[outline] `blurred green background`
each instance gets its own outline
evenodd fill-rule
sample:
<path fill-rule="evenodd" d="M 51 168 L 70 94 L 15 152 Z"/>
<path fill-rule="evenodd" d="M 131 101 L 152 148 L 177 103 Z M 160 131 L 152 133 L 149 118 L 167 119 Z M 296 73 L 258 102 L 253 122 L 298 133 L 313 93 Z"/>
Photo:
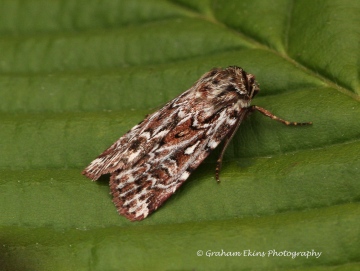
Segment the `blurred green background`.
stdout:
<path fill-rule="evenodd" d="M 360 46 L 360 2 L 347 0 L 292 1 L 243 0 L 239 1 L 143 0 L 122 1 L 118 0 L 0 0 L 0 270 L 307 270 L 360 270 L 360 86 L 359 82 Z M 255 75 L 262 91 L 252 102 L 290 121 L 313 121 L 311 127 L 286 127 L 255 112 L 242 124 L 226 153 L 221 174 L 221 183 L 217 184 L 214 177 L 217 150 L 197 169 L 183 186 L 156 212 L 142 222 L 131 222 L 118 215 L 109 195 L 108 175 L 94 183 L 81 175 L 82 169 L 106 148 L 141 120 L 187 89 L 204 73 L 214 67 L 236 65 Z M 268 250 L 299 252 L 314 251 L 322 253 L 320 257 L 267 256 Z M 208 257 L 212 252 L 245 252 L 265 252 L 266 256 Z"/>

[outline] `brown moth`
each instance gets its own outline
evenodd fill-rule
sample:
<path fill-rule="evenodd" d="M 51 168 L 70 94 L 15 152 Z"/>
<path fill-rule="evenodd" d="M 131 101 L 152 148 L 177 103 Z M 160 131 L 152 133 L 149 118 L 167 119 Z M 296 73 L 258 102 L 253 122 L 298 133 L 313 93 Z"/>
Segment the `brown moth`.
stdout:
<path fill-rule="evenodd" d="M 286 125 L 304 125 L 311 124 L 310 122 L 304 123 L 290 122 L 279 118 L 263 108 L 250 104 L 252 99 L 260 91 L 254 75 L 245 72 L 242 68 L 231 66 L 225 69 L 217 68 L 213 69 L 205 74 L 189 89 L 168 103 L 161 109 L 148 116 L 141 122 L 120 138 L 89 165 L 82 173 L 92 180 L 97 180 L 101 175 L 111 173 L 110 186 L 114 202 L 120 214 L 133 221 L 144 219 L 164 203 L 187 179 L 190 175 L 219 143 L 224 140 L 224 146 L 217 162 L 216 173 L 216 178 L 219 182 L 219 172 L 225 150 L 244 118 L 253 111 L 258 111 L 263 114 Z"/>

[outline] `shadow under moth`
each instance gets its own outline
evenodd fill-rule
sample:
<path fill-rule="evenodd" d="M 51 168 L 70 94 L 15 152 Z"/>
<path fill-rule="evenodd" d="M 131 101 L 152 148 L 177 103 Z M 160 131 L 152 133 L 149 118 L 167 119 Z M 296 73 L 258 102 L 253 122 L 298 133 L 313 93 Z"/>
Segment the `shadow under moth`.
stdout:
<path fill-rule="evenodd" d="M 254 105 L 250 105 L 252 99 L 260 90 L 253 74 L 247 73 L 240 67 L 231 66 L 224 69 L 216 67 L 205 74 L 189 89 L 168 103 L 161 109 L 148 116 L 141 122 L 120 138 L 89 165 L 82 173 L 92 180 L 97 180 L 101 175 L 110 173 L 110 187 L 114 202 L 119 213 L 132 221 L 141 220 L 145 218 L 159 207 L 185 182 L 190 175 L 219 143 L 224 141 L 223 147 L 218 160 L 215 173 L 216 179 L 218 181 L 223 156 L 226 149 L 241 123 L 250 112 L 257 111 L 286 125 L 304 125 L 311 124 L 311 122 L 304 123 L 290 122 L 277 117 L 265 109 Z"/>

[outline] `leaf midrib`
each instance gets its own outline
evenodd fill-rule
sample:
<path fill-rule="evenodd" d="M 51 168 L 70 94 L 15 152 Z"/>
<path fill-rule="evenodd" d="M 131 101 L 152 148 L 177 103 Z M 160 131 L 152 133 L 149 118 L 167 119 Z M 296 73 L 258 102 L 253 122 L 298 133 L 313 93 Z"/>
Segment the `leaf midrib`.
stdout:
<path fill-rule="evenodd" d="M 290 63 L 295 67 L 321 81 L 328 87 L 336 89 L 337 91 L 350 97 L 355 100 L 360 102 L 360 96 L 356 94 L 350 89 L 335 82 L 325 75 L 320 73 L 301 63 L 293 59 L 287 54 L 283 54 L 260 42 L 252 37 L 248 36 L 237 29 L 235 29 L 217 20 L 215 16 L 211 16 L 211 17 L 192 11 L 192 16 L 200 19 L 204 19 L 208 21 L 219 25 L 234 33 L 235 35 L 239 36 L 250 44 L 252 44 L 254 49 L 259 49 L 264 50 L 276 55 Z M 286 29 L 286 34 L 284 38 L 286 44 L 284 48 L 288 47 L 287 43 L 291 27 L 291 22 L 292 14 L 289 14 L 288 19 L 289 21 L 288 26 Z M 177 5 L 184 9 L 188 12 L 190 12 L 189 9 L 180 4 Z M 292 12 L 293 10 L 293 1 L 291 1 L 289 11 Z"/>

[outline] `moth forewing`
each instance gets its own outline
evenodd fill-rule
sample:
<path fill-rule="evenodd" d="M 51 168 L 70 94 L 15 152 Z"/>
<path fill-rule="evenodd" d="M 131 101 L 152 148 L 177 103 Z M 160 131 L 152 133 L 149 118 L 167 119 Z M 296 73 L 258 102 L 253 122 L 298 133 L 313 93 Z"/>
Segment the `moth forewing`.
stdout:
<path fill-rule="evenodd" d="M 244 118 L 251 112 L 256 110 L 269 117 L 289 125 L 296 125 L 297 123 L 288 122 L 279 118 L 262 108 L 250 105 L 252 98 L 260 91 L 254 76 L 235 66 L 231 66 L 225 69 L 216 68 L 203 75 L 190 89 L 168 103 L 164 107 L 150 115 L 118 140 L 90 164 L 82 173 L 94 181 L 104 174 L 111 173 L 110 186 L 114 202 L 120 214 L 133 221 L 143 219 L 153 212 L 181 186 L 190 175 L 219 143 L 225 139 L 224 147 L 218 160 L 216 171 L 217 181 L 223 155 L 228 144 Z"/>

